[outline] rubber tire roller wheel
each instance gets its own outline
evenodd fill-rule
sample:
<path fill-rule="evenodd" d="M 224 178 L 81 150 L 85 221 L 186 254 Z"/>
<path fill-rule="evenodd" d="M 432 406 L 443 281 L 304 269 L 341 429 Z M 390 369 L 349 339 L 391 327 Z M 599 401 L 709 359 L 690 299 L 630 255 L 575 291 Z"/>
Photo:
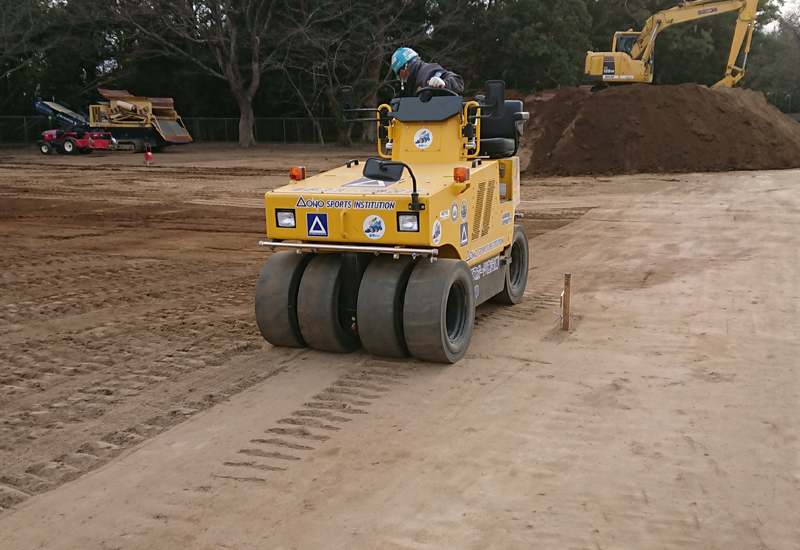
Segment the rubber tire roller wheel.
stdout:
<path fill-rule="evenodd" d="M 277 252 L 268 258 L 263 266 L 256 285 L 255 296 L 255 313 L 257 325 L 263 337 L 274 346 L 301 348 L 307 347 L 307 343 L 303 338 L 297 318 L 297 297 L 304 271 L 314 254 L 297 254 L 293 252 Z"/>
<path fill-rule="evenodd" d="M 527 235 L 523 227 L 519 225 L 515 225 L 514 230 L 514 234 L 510 250 L 511 263 L 507 265 L 504 289 L 491 299 L 492 301 L 510 305 L 516 304 L 520 302 L 524 294 L 526 288 L 529 265 L 529 251 Z"/>
<path fill-rule="evenodd" d="M 455 363 L 465 355 L 469 346 L 474 325 L 475 309 L 474 288 L 470 269 L 465 261 L 452 259 L 439 259 L 433 263 L 422 261 L 418 262 L 411 274 L 406 291 L 404 306 L 404 327 L 406 342 L 412 356 L 420 360 L 445 363 Z"/>
<path fill-rule="evenodd" d="M 340 253 L 317 254 L 307 266 L 300 284 L 297 303 L 297 314 L 302 336 L 311 348 L 318 350 L 345 353 L 349 353 L 360 347 L 360 341 L 355 333 L 344 329 L 339 318 L 339 306 L 342 272 L 342 261 Z"/>
<path fill-rule="evenodd" d="M 403 313 L 405 294 L 409 278 L 416 262 L 407 256 L 396 259 L 386 256 L 375 259 L 370 263 L 363 276 L 358 295 L 357 315 L 359 336 L 366 351 L 374 355 L 395 358 L 405 358 L 411 356 L 405 341 L 403 322 Z"/>

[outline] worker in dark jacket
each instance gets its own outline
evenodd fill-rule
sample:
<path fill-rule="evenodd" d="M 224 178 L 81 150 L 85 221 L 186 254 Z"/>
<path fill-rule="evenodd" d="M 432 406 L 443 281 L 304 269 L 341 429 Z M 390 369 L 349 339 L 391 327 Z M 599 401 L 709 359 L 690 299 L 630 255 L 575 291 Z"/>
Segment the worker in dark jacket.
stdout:
<path fill-rule="evenodd" d="M 459 94 L 463 93 L 464 85 L 462 78 L 458 75 L 445 69 L 438 64 L 425 62 L 420 59 L 418 54 L 412 49 L 403 47 L 398 49 L 392 56 L 391 66 L 400 79 L 402 89 L 406 96 L 412 96 L 420 89 L 426 87 L 445 88 Z"/>

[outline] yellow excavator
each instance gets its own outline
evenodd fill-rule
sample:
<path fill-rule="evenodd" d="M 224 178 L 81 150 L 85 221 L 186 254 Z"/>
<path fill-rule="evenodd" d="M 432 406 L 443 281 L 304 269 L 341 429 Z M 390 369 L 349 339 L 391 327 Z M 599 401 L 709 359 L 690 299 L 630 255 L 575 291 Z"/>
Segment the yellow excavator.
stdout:
<path fill-rule="evenodd" d="M 744 75 L 746 62 L 754 29 L 758 0 L 696 0 L 684 2 L 674 7 L 656 13 L 647 20 L 642 31 L 638 32 L 629 31 L 615 33 L 611 52 L 587 52 L 584 75 L 584 80 L 587 84 L 612 83 L 651 83 L 653 79 L 655 41 L 660 32 L 673 25 L 730 12 L 738 12 L 735 31 L 729 55 L 726 75 L 715 86 L 733 87 Z M 746 38 L 746 43 L 743 61 L 741 67 L 736 65 L 742 45 Z"/>

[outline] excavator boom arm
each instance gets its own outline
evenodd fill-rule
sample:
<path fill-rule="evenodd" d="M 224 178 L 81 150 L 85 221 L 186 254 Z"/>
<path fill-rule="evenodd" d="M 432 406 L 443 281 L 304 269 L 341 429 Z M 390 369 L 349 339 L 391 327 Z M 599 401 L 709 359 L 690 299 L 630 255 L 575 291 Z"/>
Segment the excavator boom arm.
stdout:
<path fill-rule="evenodd" d="M 725 77 L 714 86 L 720 86 L 733 87 L 744 75 L 746 62 L 750 47 L 755 24 L 756 11 L 758 0 L 748 0 L 744 9 L 740 11 L 728 60 L 727 68 Z M 747 42 L 745 48 L 745 56 L 741 67 L 736 67 L 736 61 L 739 55 L 745 37 L 747 37 Z"/>
<path fill-rule="evenodd" d="M 632 59 L 647 59 L 652 52 L 657 36 L 665 29 L 673 25 L 735 11 L 739 12 L 736 31 L 731 52 L 734 63 L 748 27 L 754 21 L 758 0 L 695 0 L 680 4 L 674 7 L 656 13 L 648 19 L 631 50 L 630 54 Z"/>

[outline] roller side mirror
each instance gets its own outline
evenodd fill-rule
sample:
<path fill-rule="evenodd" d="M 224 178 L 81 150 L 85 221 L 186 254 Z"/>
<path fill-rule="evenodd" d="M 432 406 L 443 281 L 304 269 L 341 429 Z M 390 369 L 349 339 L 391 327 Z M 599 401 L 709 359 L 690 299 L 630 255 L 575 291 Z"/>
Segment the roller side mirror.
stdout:
<path fill-rule="evenodd" d="M 345 121 L 351 121 L 357 119 L 356 110 L 356 103 L 353 88 L 349 86 L 345 86 L 340 89 L 343 117 Z"/>
<path fill-rule="evenodd" d="M 368 158 L 365 163 L 362 174 L 365 178 L 382 181 L 393 182 L 399 181 L 402 177 L 405 168 L 404 164 L 390 161 L 386 161 L 376 158 Z"/>
<path fill-rule="evenodd" d="M 492 80 L 486 82 L 486 93 L 484 103 L 491 108 L 491 118 L 499 118 L 504 115 L 505 101 L 505 83 L 501 80 Z"/>

